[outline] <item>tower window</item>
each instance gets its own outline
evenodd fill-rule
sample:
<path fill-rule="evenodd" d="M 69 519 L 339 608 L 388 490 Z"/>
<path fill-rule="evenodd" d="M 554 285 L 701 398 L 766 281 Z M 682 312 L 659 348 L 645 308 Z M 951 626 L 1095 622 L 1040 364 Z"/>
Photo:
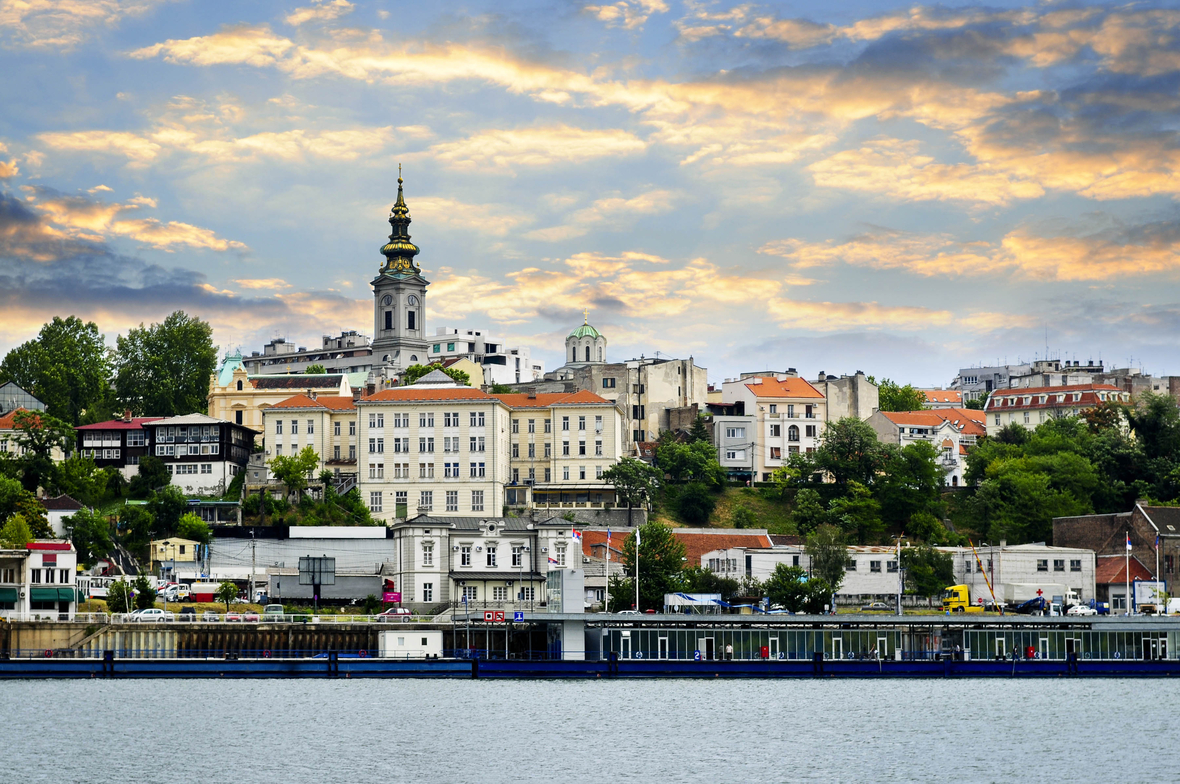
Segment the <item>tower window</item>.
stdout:
<path fill-rule="evenodd" d="M 407 328 L 410 330 L 416 330 L 416 312 L 410 309 L 407 313 Z"/>
<path fill-rule="evenodd" d="M 591 360 L 591 354 L 590 347 L 586 345 L 585 350 L 585 361 L 588 362 Z"/>
<path fill-rule="evenodd" d="M 571 349 L 571 362 L 576 362 L 577 357 L 576 346 Z"/>
<path fill-rule="evenodd" d="M 242 391 L 243 389 L 243 382 L 240 380 L 238 380 L 236 386 L 236 387 L 238 391 Z"/>
<path fill-rule="evenodd" d="M 390 310 L 386 310 L 384 313 L 384 329 L 389 330 L 393 330 L 393 312 Z"/>

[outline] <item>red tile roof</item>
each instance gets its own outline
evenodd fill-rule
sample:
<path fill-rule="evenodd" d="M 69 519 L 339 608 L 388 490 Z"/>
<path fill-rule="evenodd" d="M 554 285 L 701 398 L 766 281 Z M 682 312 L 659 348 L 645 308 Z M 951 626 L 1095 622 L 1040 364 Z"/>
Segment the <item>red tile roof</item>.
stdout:
<path fill-rule="evenodd" d="M 924 411 L 896 412 L 880 412 L 894 424 L 912 426 L 919 426 L 940 427 L 946 419 L 937 411 Z"/>
<path fill-rule="evenodd" d="M 321 396 L 316 399 L 320 404 L 329 409 L 338 411 L 341 410 L 350 410 L 355 409 L 355 400 L 349 396 Z"/>
<path fill-rule="evenodd" d="M 757 548 L 772 547 L 773 543 L 768 534 L 740 533 L 733 532 L 713 533 L 704 528 L 700 532 L 677 529 L 674 533 L 675 537 L 685 545 L 688 566 L 699 566 L 703 555 L 709 551 L 739 547 Z"/>
<path fill-rule="evenodd" d="M 1129 394 L 1112 385 L 1091 383 L 1081 385 L 995 390 L 988 399 L 986 405 L 986 411 L 1007 410 L 1033 410 L 1043 408 L 1054 408 L 1062 406 L 1075 407 L 1094 407 L 1103 403 L 1097 392 L 1111 392 L 1120 393 L 1129 399 Z M 1041 395 L 1047 395 L 1046 403 L 1041 403 L 1035 398 Z M 1073 393 L 1080 393 L 1080 400 L 1073 400 Z M 1034 398 L 1028 403 L 1023 402 L 1024 396 Z M 1065 395 L 1066 399 L 1058 402 L 1057 395 Z M 1010 399 L 1014 399 L 1013 403 L 1006 403 Z"/>
<path fill-rule="evenodd" d="M 164 417 L 137 417 L 130 420 L 119 419 L 109 420 L 104 422 L 81 426 L 74 428 L 77 430 L 133 430 L 142 429 L 142 425 L 157 421 Z"/>
<path fill-rule="evenodd" d="M 355 402 L 351 397 L 327 396 L 312 398 L 306 395 L 295 395 L 271 406 L 269 410 L 278 409 L 312 409 L 321 408 L 333 410 L 350 410 L 355 408 Z"/>
<path fill-rule="evenodd" d="M 442 388 L 416 388 L 412 386 L 384 389 L 364 398 L 360 402 L 435 402 L 458 401 L 485 401 L 494 399 L 489 395 L 474 387 Z"/>
<path fill-rule="evenodd" d="M 0 418 L 0 430 L 11 430 L 15 429 L 15 415 L 27 409 L 21 408 L 17 408 L 1 417 Z"/>
<path fill-rule="evenodd" d="M 961 430 L 962 435 L 979 436 L 986 436 L 986 415 L 982 410 L 959 408 L 947 408 L 933 410 Z"/>
<path fill-rule="evenodd" d="M 47 510 L 79 510 L 84 508 L 82 504 L 68 495 L 63 494 L 56 497 L 40 499 L 42 506 Z"/>
<path fill-rule="evenodd" d="M 922 389 L 917 391 L 922 392 L 928 402 L 933 403 L 944 403 L 949 402 L 958 403 L 962 403 L 962 393 L 958 390 L 948 390 Z"/>
<path fill-rule="evenodd" d="M 823 399 L 823 394 L 803 378 L 790 377 L 780 380 L 773 376 L 760 377 L 761 383 L 746 382 L 747 388 L 759 398 L 810 398 Z"/>
<path fill-rule="evenodd" d="M 535 408 L 548 407 L 554 405 L 613 405 L 612 402 L 586 390 L 582 390 L 574 393 L 539 393 L 531 396 L 525 393 L 492 394 L 511 408 Z"/>
<path fill-rule="evenodd" d="M 1127 583 L 1126 572 L 1126 560 L 1124 555 L 1115 555 L 1103 556 L 1099 555 L 1096 559 L 1095 584 L 1123 584 Z M 1154 579 L 1147 567 L 1142 564 L 1136 557 L 1130 557 L 1130 580 L 1150 580 Z"/>

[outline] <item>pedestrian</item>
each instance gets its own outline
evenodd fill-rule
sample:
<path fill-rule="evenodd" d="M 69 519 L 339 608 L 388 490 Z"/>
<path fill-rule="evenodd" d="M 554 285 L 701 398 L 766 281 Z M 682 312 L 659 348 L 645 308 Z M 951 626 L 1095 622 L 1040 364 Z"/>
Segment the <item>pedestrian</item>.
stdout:
<path fill-rule="evenodd" d="M 732 644 L 727 644 L 726 649 L 726 660 L 732 660 L 733 656 L 733 648 Z"/>

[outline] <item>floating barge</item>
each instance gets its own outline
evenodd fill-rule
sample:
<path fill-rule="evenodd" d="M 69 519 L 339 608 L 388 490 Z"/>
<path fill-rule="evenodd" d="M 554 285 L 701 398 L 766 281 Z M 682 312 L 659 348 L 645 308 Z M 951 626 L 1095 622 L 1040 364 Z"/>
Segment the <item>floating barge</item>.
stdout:
<path fill-rule="evenodd" d="M 504 623 L 460 616 L 444 623 L 113 624 L 97 629 L 91 624 L 81 644 L 41 650 L 12 646 L 12 640 L 37 630 L 10 628 L 0 651 L 0 678 L 477 678 L 481 679 L 744 678 L 1156 677 L 1180 676 L 1180 618 L 1128 617 L 835 616 L 554 614 L 524 613 Z M 423 647 L 402 653 L 403 639 L 422 640 Z"/>

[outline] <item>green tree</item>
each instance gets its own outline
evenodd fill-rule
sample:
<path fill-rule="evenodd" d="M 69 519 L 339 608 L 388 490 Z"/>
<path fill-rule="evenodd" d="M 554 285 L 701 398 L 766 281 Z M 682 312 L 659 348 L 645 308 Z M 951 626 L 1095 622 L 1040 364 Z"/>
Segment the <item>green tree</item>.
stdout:
<path fill-rule="evenodd" d="M 932 513 L 924 511 L 919 511 L 912 515 L 904 531 L 916 540 L 925 542 L 932 545 L 943 545 L 952 544 L 952 538 L 941 520 Z"/>
<path fill-rule="evenodd" d="M 134 591 L 134 601 L 136 609 L 147 609 L 153 607 L 155 603 L 157 595 L 157 591 L 153 588 L 147 576 L 143 574 L 139 574 L 132 584 Z"/>
<path fill-rule="evenodd" d="M 304 447 L 297 455 L 278 455 L 270 461 L 269 466 L 274 477 L 284 484 L 290 492 L 296 493 L 297 499 L 302 499 L 303 491 L 307 488 L 310 476 L 319 464 L 319 457 L 314 448 L 309 445 Z"/>
<path fill-rule="evenodd" d="M 72 426 L 52 416 L 43 413 L 18 410 L 13 417 L 16 444 L 24 451 L 19 458 L 22 485 L 28 490 L 34 493 L 38 487 L 48 486 L 55 472 L 55 452 L 66 453 L 72 450 L 75 440 L 75 432 Z"/>
<path fill-rule="evenodd" d="M 653 609 L 662 610 L 664 595 L 681 589 L 681 573 L 685 563 L 685 546 L 675 537 L 670 528 L 654 522 L 649 522 L 630 534 L 624 541 L 622 560 L 627 574 L 634 576 L 636 572 L 636 536 L 639 538 L 638 552 L 639 562 L 639 610 Z"/>
<path fill-rule="evenodd" d="M 37 338 L 27 342 L 9 352 L 0 365 L 0 382 L 12 381 L 45 403 L 48 415 L 72 425 L 80 424 L 88 411 L 109 406 L 108 394 L 111 370 L 104 338 L 94 322 L 84 323 L 74 315 L 64 319 L 57 317 L 43 326 Z"/>
<path fill-rule="evenodd" d="M 824 581 L 833 593 L 839 590 L 844 578 L 848 556 L 843 533 L 834 526 L 826 524 L 820 526 L 806 538 L 805 550 L 810 559 L 812 575 Z"/>
<path fill-rule="evenodd" d="M 311 374 L 322 375 L 327 374 L 327 370 L 325 366 L 321 364 L 311 364 L 302 372 L 306 375 L 313 375 Z"/>
<path fill-rule="evenodd" d="M 131 595 L 132 587 L 124 578 L 110 584 L 108 591 L 107 604 L 108 611 L 112 613 L 126 613 L 131 611 L 132 607 Z"/>
<path fill-rule="evenodd" d="M 126 336 L 118 336 L 115 387 L 118 402 L 138 416 L 170 417 L 206 411 L 210 376 L 216 368 L 217 349 L 212 342 L 212 327 L 206 322 L 176 310 L 161 323 L 131 329 Z"/>
<path fill-rule="evenodd" d="M 732 527 L 739 529 L 758 527 L 757 515 L 749 508 L 741 504 L 736 504 L 732 510 L 730 520 Z"/>
<path fill-rule="evenodd" d="M 225 603 L 227 614 L 229 611 L 230 603 L 236 600 L 238 595 L 238 589 L 235 583 L 228 581 L 222 581 L 219 585 L 214 595 L 215 600 Z"/>
<path fill-rule="evenodd" d="M 186 497 L 178 487 L 170 485 L 152 494 L 148 501 L 147 506 L 153 520 L 152 535 L 157 538 L 169 537 L 175 534 L 181 517 L 187 509 L 188 505 Z"/>
<path fill-rule="evenodd" d="M 383 603 L 381 598 L 374 594 L 368 594 L 362 601 L 361 605 L 365 615 L 375 615 L 381 611 Z"/>
<path fill-rule="evenodd" d="M 924 393 L 908 384 L 903 387 L 886 377 L 878 384 L 879 400 L 879 410 L 888 412 L 899 411 L 918 411 L 926 408 L 926 398 Z M 874 378 L 868 377 L 869 383 L 875 383 Z"/>
<path fill-rule="evenodd" d="M 27 543 L 33 541 L 33 535 L 24 517 L 19 514 L 12 514 L 5 522 L 0 531 L 0 545 L 6 549 L 24 549 Z"/>
<path fill-rule="evenodd" d="M 722 600 L 727 601 L 741 591 L 742 585 L 735 579 L 720 576 L 711 570 L 700 566 L 695 566 L 684 569 L 681 574 L 682 587 L 686 591 L 692 593 L 716 593 L 721 595 Z"/>
<path fill-rule="evenodd" d="M 875 481 L 874 493 L 880 504 L 882 516 L 886 523 L 897 529 L 917 511 L 930 509 L 938 504 L 945 478 L 945 474 L 939 462 L 941 452 L 932 444 L 924 440 L 909 444 L 900 450 L 891 450 L 884 471 Z"/>
<path fill-rule="evenodd" d="M 854 538 L 857 544 L 877 543 L 884 533 L 884 527 L 881 517 L 881 507 L 868 488 L 853 480 L 848 482 L 846 495 L 832 500 L 829 506 L 829 522 L 838 526 Z"/>
<path fill-rule="evenodd" d="M 692 424 L 689 435 L 689 439 L 690 443 L 694 443 L 703 442 L 712 446 L 710 437 L 704 415 L 698 414 Z"/>
<path fill-rule="evenodd" d="M 146 553 L 152 536 L 155 523 L 153 516 L 145 505 L 125 505 L 119 512 L 118 530 L 122 532 L 123 543 L 125 547 L 133 553 L 138 554 Z"/>
<path fill-rule="evenodd" d="M 167 469 L 167 465 L 160 459 L 152 455 L 146 455 L 141 458 L 136 475 L 131 480 L 129 487 L 129 493 L 131 497 L 139 499 L 147 498 L 153 492 L 166 486 L 171 483 L 171 474 Z"/>
<path fill-rule="evenodd" d="M 719 487 L 723 485 L 725 480 L 725 471 L 719 464 L 714 447 L 707 441 L 685 443 L 670 440 L 656 448 L 656 462 L 660 470 L 669 475 L 674 482 L 691 481 L 704 482 L 710 486 Z"/>
<path fill-rule="evenodd" d="M 708 524 L 716 503 L 715 495 L 702 483 L 698 482 L 689 482 L 682 490 L 677 501 L 678 509 L 682 520 L 687 524 L 693 526 L 704 526 Z"/>
<path fill-rule="evenodd" d="M 945 588 L 954 583 L 953 560 L 951 554 L 937 550 L 929 544 L 923 544 L 916 547 L 903 548 L 901 554 L 901 565 L 905 572 L 905 583 L 910 592 L 919 596 L 940 597 Z"/>
<path fill-rule="evenodd" d="M 607 612 L 618 612 L 625 610 L 633 609 L 635 596 L 634 583 L 631 578 L 616 573 L 611 575 L 608 580 Z"/>
<path fill-rule="evenodd" d="M 75 453 L 58 464 L 53 474 L 53 484 L 57 493 L 66 493 L 86 506 L 98 506 L 107 495 L 107 487 L 113 476 L 122 477 L 118 471 L 109 471 L 97 468 L 93 459 L 79 453 Z"/>
<path fill-rule="evenodd" d="M 650 498 L 659 476 L 657 471 L 642 461 L 632 458 L 624 458 L 603 472 L 603 482 L 614 487 L 618 504 L 627 504 L 628 514 L 628 526 L 631 526 L 631 510 L 636 506 L 644 507 Z"/>
<path fill-rule="evenodd" d="M 876 432 L 865 422 L 855 417 L 846 417 L 828 424 L 813 458 L 817 467 L 830 473 L 837 484 L 843 485 L 850 481 L 857 481 L 866 486 L 872 483 L 877 473 L 884 468 L 890 452 L 879 442 Z"/>
<path fill-rule="evenodd" d="M 794 613 L 801 612 L 804 608 L 807 596 L 807 575 L 805 570 L 798 566 L 789 566 L 781 562 L 776 565 L 772 575 L 764 582 L 764 589 L 772 607 L 780 607 Z"/>
<path fill-rule="evenodd" d="M 828 520 L 828 514 L 822 503 L 822 498 L 816 490 L 809 488 L 802 488 L 796 494 L 792 514 L 792 518 L 795 523 L 797 531 L 802 535 L 806 536 Z"/>
<path fill-rule="evenodd" d="M 108 555 L 113 549 L 109 526 L 105 518 L 89 509 L 82 509 L 63 520 L 66 535 L 74 545 L 79 563 L 87 567 L 92 566 L 100 559 Z"/>
<path fill-rule="evenodd" d="M 1011 422 L 991 437 L 999 443 L 1020 446 L 1028 443 L 1032 436 L 1028 429 L 1015 422 Z"/>
<path fill-rule="evenodd" d="M 177 536 L 204 544 L 208 544 L 212 535 L 208 524 L 193 512 L 187 512 L 180 517 L 177 528 Z"/>
<path fill-rule="evenodd" d="M 967 399 L 964 404 L 964 408 L 975 410 L 985 410 L 987 400 L 990 393 L 984 393 L 977 397 Z"/>
<path fill-rule="evenodd" d="M 1175 463 L 1180 455 L 1180 409 L 1173 397 L 1147 392 L 1140 394 L 1134 407 L 1126 410 L 1127 421 L 1136 438 L 1141 445 L 1145 457 L 1149 460 L 1160 458 Z"/>
<path fill-rule="evenodd" d="M 434 370 L 439 370 L 449 376 L 458 384 L 466 386 L 471 386 L 469 375 L 464 371 L 453 368 L 444 367 L 440 361 L 427 365 L 417 364 L 408 366 L 401 376 L 399 383 L 403 386 L 413 384 L 422 377 Z"/>
<path fill-rule="evenodd" d="M 0 522 L 14 515 L 20 515 L 30 530 L 32 539 L 54 539 L 52 530 L 49 525 L 45 508 L 37 498 L 35 494 L 24 489 L 19 481 L 5 477 L 0 477 Z"/>

